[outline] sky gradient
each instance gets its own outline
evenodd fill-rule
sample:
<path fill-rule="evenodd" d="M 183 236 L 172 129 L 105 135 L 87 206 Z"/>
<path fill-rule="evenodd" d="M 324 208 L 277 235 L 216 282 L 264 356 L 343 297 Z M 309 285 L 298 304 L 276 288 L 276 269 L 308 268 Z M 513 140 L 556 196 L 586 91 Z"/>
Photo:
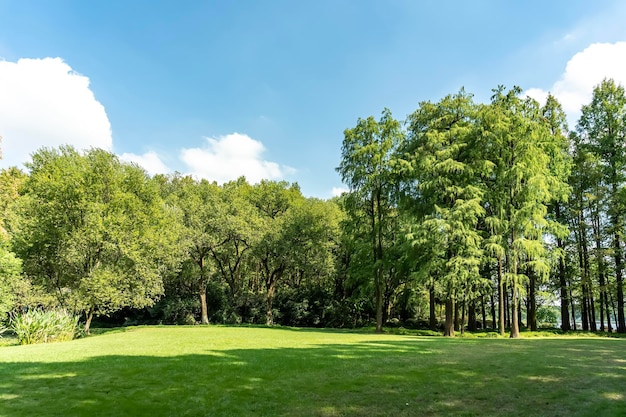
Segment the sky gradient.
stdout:
<path fill-rule="evenodd" d="M 343 187 L 337 172 L 344 129 L 353 127 L 359 117 L 378 116 L 386 106 L 401 121 L 424 100 L 437 100 L 464 87 L 479 101 L 487 101 L 493 87 L 517 85 L 540 101 L 549 90 L 563 102 L 573 126 L 580 106 L 590 98 L 592 88 L 607 76 L 626 84 L 626 2 L 620 1 L 411 1 L 332 0 L 306 1 L 129 1 L 111 0 L 107 2 L 0 0 L 0 133 L 4 157 L 0 166 L 19 165 L 37 148 L 68 143 L 82 149 L 97 145 L 145 167 L 151 173 L 177 171 L 222 182 L 244 175 L 253 183 L 265 178 L 298 182 L 305 195 L 328 198 Z"/>

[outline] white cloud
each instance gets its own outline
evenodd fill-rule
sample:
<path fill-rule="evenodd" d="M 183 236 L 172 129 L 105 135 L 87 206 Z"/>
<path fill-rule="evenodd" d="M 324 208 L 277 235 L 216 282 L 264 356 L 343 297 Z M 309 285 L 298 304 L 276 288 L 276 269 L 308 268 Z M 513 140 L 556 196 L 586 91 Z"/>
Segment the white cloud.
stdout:
<path fill-rule="evenodd" d="M 150 175 L 161 174 L 165 174 L 171 172 L 171 171 L 165 164 L 161 159 L 157 153 L 153 151 L 149 151 L 141 155 L 130 153 L 124 153 L 119 156 L 121 160 L 128 162 L 133 162 L 137 164 L 146 170 Z"/>
<path fill-rule="evenodd" d="M 334 197 L 340 196 L 344 193 L 350 192 L 349 191 L 347 188 L 343 187 L 333 187 L 331 192 Z"/>
<path fill-rule="evenodd" d="M 207 142 L 206 147 L 200 148 L 181 149 L 180 158 L 187 166 L 192 175 L 221 183 L 236 179 L 244 175 L 249 182 L 256 183 L 263 179 L 276 180 L 295 172 L 293 168 L 282 166 L 277 163 L 263 160 L 262 155 L 265 149 L 262 143 L 244 134 L 235 133 L 215 138 L 205 138 Z"/>
<path fill-rule="evenodd" d="M 89 87 L 89 78 L 73 71 L 71 67 L 60 58 L 45 58 L 43 59 L 21 59 L 16 62 L 0 60 L 0 134 L 3 138 L 2 143 L 3 157 L 2 166 L 18 165 L 30 159 L 29 155 L 41 147 L 57 147 L 64 144 L 72 145 L 79 149 L 95 147 L 112 150 L 111 127 L 103 105 L 97 101 Z"/>
<path fill-rule="evenodd" d="M 562 76 L 549 90 L 560 102 L 568 116 L 569 125 L 574 124 L 579 116 L 582 105 L 590 103 L 594 87 L 600 83 L 604 78 L 612 78 L 618 83 L 626 86 L 626 42 L 618 42 L 616 43 L 596 43 L 592 44 L 582 51 L 574 55 L 568 62 Z M 526 91 L 527 95 L 536 99 L 541 103 L 545 102 L 547 91 L 535 87 Z"/>

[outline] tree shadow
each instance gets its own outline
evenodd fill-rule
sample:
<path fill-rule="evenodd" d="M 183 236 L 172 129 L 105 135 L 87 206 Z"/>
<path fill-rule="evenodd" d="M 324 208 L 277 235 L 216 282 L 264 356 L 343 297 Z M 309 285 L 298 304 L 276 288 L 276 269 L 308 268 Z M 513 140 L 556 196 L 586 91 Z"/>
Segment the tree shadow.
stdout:
<path fill-rule="evenodd" d="M 448 339 L 408 339 L 404 341 L 382 340 L 299 348 L 206 350 L 201 353 L 168 357 L 111 355 L 97 356 L 74 362 L 0 362 L 0 416 L 365 416 L 498 415 L 525 416 L 626 415 L 626 354 L 623 343 L 553 340 L 515 342 L 506 340 L 473 341 Z"/>

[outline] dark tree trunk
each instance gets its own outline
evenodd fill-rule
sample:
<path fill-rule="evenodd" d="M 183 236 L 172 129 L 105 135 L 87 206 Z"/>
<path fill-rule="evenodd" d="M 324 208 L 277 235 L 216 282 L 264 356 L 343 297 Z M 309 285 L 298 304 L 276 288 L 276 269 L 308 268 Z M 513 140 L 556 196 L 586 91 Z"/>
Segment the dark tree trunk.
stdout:
<path fill-rule="evenodd" d="M 490 295 L 491 307 L 491 314 L 492 322 L 491 327 L 492 329 L 496 329 L 497 327 L 497 319 L 495 306 L 495 302 L 493 293 L 492 291 Z"/>
<path fill-rule="evenodd" d="M 461 306 L 461 320 L 460 327 L 461 335 L 464 335 L 465 326 L 466 310 L 466 301 L 463 301 L 463 302 Z"/>
<path fill-rule="evenodd" d="M 471 300 L 469 303 L 468 308 L 468 331 L 477 331 L 477 323 L 476 308 L 476 304 L 475 300 Z"/>
<path fill-rule="evenodd" d="M 506 328 L 510 328 L 511 326 L 510 304 L 508 289 L 508 285 L 505 284 L 503 287 L 504 293 L 504 302 L 505 324 Z"/>
<path fill-rule="evenodd" d="M 588 301 L 586 296 L 586 292 L 587 292 L 585 283 L 583 283 L 582 288 L 582 292 L 583 294 L 581 300 L 581 314 L 582 330 L 585 331 L 589 331 L 588 310 Z"/>
<path fill-rule="evenodd" d="M 486 321 L 486 312 L 485 299 L 484 295 L 481 295 L 481 305 L 482 325 L 482 330 L 484 330 L 487 328 Z"/>
<path fill-rule="evenodd" d="M 562 252 L 562 256 L 559 257 L 558 273 L 560 290 L 561 306 L 561 328 L 563 331 L 567 331 L 571 330 L 569 315 L 569 301 L 565 265 L 565 246 L 563 241 L 561 238 L 557 238 L 557 246 Z M 566 224 L 561 214 L 560 204 L 558 202 L 555 206 L 557 219 L 563 224 Z"/>
<path fill-rule="evenodd" d="M 454 316 L 455 304 L 453 299 L 449 296 L 445 303 L 445 319 L 444 332 L 444 336 L 448 336 L 452 337 L 455 335 L 454 322 Z"/>
<path fill-rule="evenodd" d="M 529 271 L 529 290 L 528 297 L 527 320 L 527 327 L 532 331 L 537 331 L 537 321 L 536 288 L 536 278 L 534 272 Z"/>
<path fill-rule="evenodd" d="M 458 301 L 455 300 L 454 307 L 454 330 L 456 331 L 460 331 L 460 315 L 459 306 L 460 308 Z"/>
<path fill-rule="evenodd" d="M 430 307 L 429 316 L 429 326 L 430 330 L 436 331 L 437 329 L 437 324 L 435 308 L 436 306 L 435 294 L 434 285 L 430 287 L 429 292 L 429 309 Z"/>
<path fill-rule="evenodd" d="M 497 276 L 498 284 L 499 311 L 498 320 L 498 328 L 500 335 L 504 336 L 505 330 L 505 296 L 503 279 L 502 274 L 502 264 L 501 259 L 498 259 L 498 278 Z"/>
<path fill-rule="evenodd" d="M 575 331 L 577 330 L 576 319 L 575 307 L 573 301 L 572 293 L 571 288 L 571 284 L 569 287 L 569 299 L 572 300 L 571 306 L 572 322 L 573 330 Z"/>
<path fill-rule="evenodd" d="M 626 333 L 626 325 L 624 311 L 624 298 L 623 287 L 622 264 L 621 244 L 619 235 L 617 232 L 614 237 L 614 249 L 615 269 L 617 292 L 617 311 L 618 315 L 617 320 L 617 333 Z"/>

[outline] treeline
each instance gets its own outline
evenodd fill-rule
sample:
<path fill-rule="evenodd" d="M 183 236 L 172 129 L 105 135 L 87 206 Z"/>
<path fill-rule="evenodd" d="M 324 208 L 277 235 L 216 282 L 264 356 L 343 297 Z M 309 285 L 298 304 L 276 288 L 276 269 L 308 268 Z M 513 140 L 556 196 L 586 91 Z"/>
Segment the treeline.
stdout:
<path fill-rule="evenodd" d="M 623 87 L 607 79 L 594 89 L 592 102 L 584 106 L 576 128 L 570 132 L 560 103 L 550 95 L 544 104 L 523 96 L 520 89 L 495 88 L 489 103 L 477 103 L 464 90 L 435 102 L 424 102 L 401 123 L 386 109 L 380 118 L 359 119 L 354 127 L 345 131 L 339 173 L 351 191 L 329 201 L 304 197 L 295 183 L 265 181 L 252 185 L 243 178 L 222 185 L 177 174 L 151 177 L 136 165 L 121 162 L 115 155 L 96 149 L 81 153 L 72 148 L 42 149 L 34 154 L 26 172 L 13 168 L 0 172 L 0 315 L 26 308 L 60 306 L 83 314 L 87 330 L 94 317 L 126 317 L 145 322 L 184 323 L 260 323 L 305 326 L 355 327 L 374 323 L 380 332 L 384 324 L 443 328 L 444 334 L 489 327 L 517 336 L 522 325 L 534 330 L 542 323 L 560 324 L 560 328 L 625 332 L 623 294 L 625 177 L 626 173 L 626 97 Z"/>

